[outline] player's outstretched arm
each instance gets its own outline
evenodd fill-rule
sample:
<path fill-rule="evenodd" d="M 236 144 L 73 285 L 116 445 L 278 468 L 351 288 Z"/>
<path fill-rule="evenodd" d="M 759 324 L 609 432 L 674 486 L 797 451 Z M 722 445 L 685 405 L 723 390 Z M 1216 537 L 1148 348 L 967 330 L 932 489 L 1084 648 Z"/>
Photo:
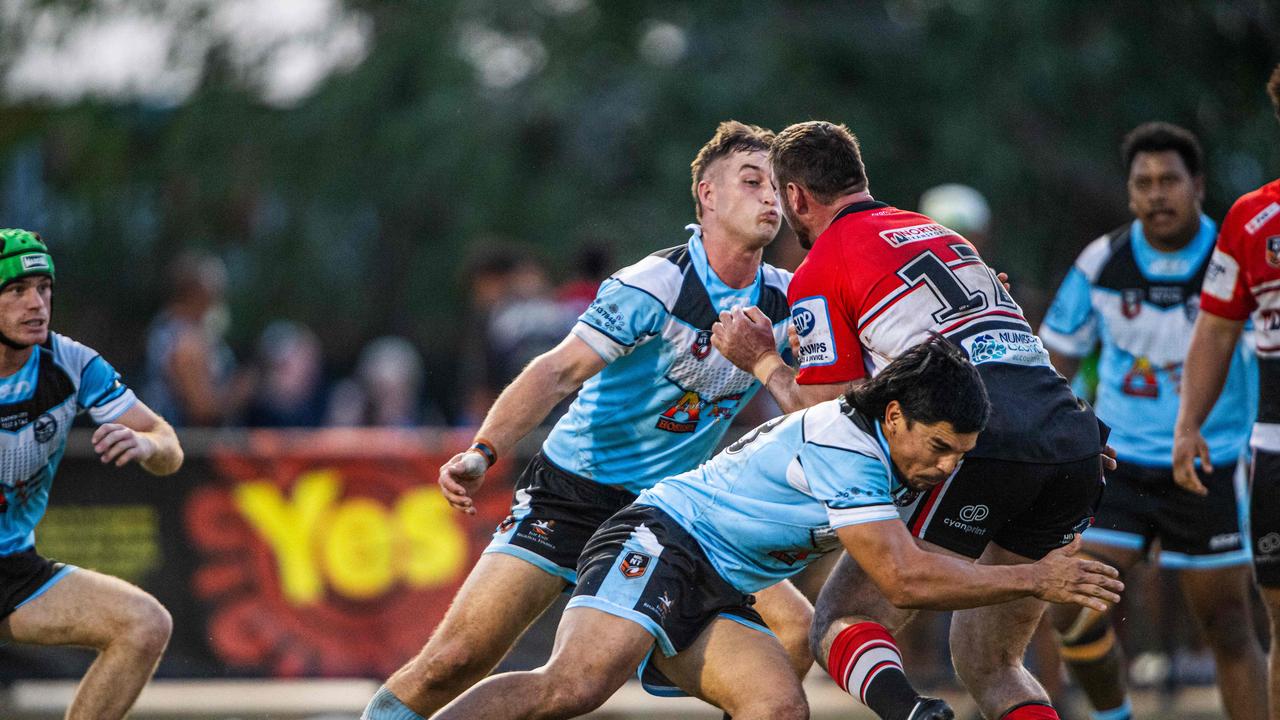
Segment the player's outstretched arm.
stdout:
<path fill-rule="evenodd" d="M 1201 433 L 1201 427 L 1221 393 L 1231 365 L 1231 360 L 1245 322 L 1224 318 L 1203 310 L 1198 315 L 1183 368 L 1178 419 L 1176 423 L 1172 463 L 1175 482 L 1184 489 L 1200 495 L 1207 495 L 1207 489 L 1197 476 L 1193 460 L 1199 456 L 1204 471 L 1212 471 L 1208 446 Z"/>
<path fill-rule="evenodd" d="M 605 367 L 606 363 L 597 352 L 572 333 L 553 349 L 535 358 L 501 393 L 489 410 L 476 436 L 476 442 L 482 442 L 498 456 L 504 455 L 521 439 L 541 423 L 557 404 Z M 472 495 L 481 486 L 488 463 L 480 451 L 468 450 L 456 455 L 440 469 L 439 482 L 442 492 L 451 505 L 470 514 L 475 514 Z"/>
<path fill-rule="evenodd" d="M 185 458 L 176 433 L 170 424 L 139 400 L 113 422 L 105 423 L 97 428 L 92 437 L 92 445 L 104 464 L 114 463 L 118 468 L 135 461 L 149 473 L 160 476 L 172 474 L 180 468 Z"/>
<path fill-rule="evenodd" d="M 712 345 L 727 359 L 742 370 L 752 373 L 771 395 L 784 413 L 794 412 L 837 397 L 847 390 L 849 383 L 802 385 L 796 382 L 796 373 L 778 353 L 771 322 L 758 308 L 751 307 L 721 313 L 719 322 L 713 325 Z"/>
<path fill-rule="evenodd" d="M 1072 557 L 1081 545 L 1078 537 L 1071 545 L 1055 551 L 1036 563 L 1017 565 L 981 565 L 955 557 L 921 549 L 899 520 L 885 520 L 842 527 L 837 530 L 842 543 L 890 602 L 900 608 L 946 610 L 956 610 L 996 604 L 1028 596 L 1059 603 L 1073 603 L 1102 612 L 1117 601 L 1124 586 L 1118 579 L 1118 571 L 1104 563 Z"/>

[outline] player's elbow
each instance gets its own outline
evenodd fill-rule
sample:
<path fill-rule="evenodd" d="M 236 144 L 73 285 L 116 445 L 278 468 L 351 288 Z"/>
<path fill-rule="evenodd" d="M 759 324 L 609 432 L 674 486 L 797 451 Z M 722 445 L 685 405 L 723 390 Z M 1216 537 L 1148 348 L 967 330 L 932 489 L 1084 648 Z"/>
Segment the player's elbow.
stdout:
<path fill-rule="evenodd" d="M 558 397 L 564 397 L 577 390 L 584 380 L 580 363 L 565 353 L 553 350 L 536 357 L 525 370 L 532 375 L 539 386 Z"/>
<path fill-rule="evenodd" d="M 897 564 L 889 564 L 881 569 L 876 579 L 876 583 L 887 600 L 896 607 L 904 609 L 916 609 L 920 600 L 915 589 L 915 582 L 909 569 Z"/>

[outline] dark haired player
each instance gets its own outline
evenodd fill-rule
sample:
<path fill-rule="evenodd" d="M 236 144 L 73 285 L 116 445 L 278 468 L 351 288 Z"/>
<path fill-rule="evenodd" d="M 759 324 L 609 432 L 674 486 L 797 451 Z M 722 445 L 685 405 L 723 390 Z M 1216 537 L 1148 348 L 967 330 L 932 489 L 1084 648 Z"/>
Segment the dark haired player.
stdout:
<path fill-rule="evenodd" d="M 845 127 L 824 122 L 794 124 L 779 134 L 769 156 L 787 220 L 809 252 L 788 290 L 800 348 L 800 372 L 790 369 L 763 337 L 769 326 L 755 309 L 724 314 L 712 341 L 740 367 L 751 370 L 787 412 L 838 394 L 840 387 L 873 376 L 909 347 L 938 332 L 964 349 L 984 381 L 992 402 L 991 422 L 957 473 L 920 495 L 905 513 L 909 530 L 925 547 L 989 565 L 1029 563 L 1068 543 L 1088 525 L 1101 488 L 1102 429 L 1090 408 L 1073 396 L 1016 303 L 968 241 L 925 216 L 892 207 L 871 198 L 857 141 Z M 954 714 L 943 702 L 932 699 L 927 709 L 900 670 L 872 673 L 856 650 L 873 641 L 893 644 L 890 632 L 909 621 L 913 612 L 895 607 L 867 577 L 869 570 L 842 556 L 817 603 L 812 639 L 815 657 L 844 686 L 886 720 L 945 720 Z M 1022 653 L 1046 606 L 1038 599 L 1023 600 L 960 612 L 952 619 L 951 648 L 957 671 L 986 717 L 1019 720 L 1058 718 L 1043 689 L 1021 664 Z"/>
<path fill-rule="evenodd" d="M 729 711 L 736 720 L 799 720 L 809 717 L 804 693 L 775 638 L 760 630 L 750 595 L 794 574 L 827 552 L 844 549 L 885 595 L 901 606 L 943 609 L 971 607 L 1029 596 L 1103 609 L 1122 588 L 1111 567 L 1070 557 L 1078 544 L 1050 553 L 1038 563 L 1013 566 L 983 566 L 921 550 L 899 520 L 896 504 L 903 497 L 945 484 L 988 421 L 990 407 L 979 374 L 956 347 L 938 338 L 913 348 L 845 397 L 766 422 L 695 470 L 661 481 L 600 527 L 583 550 L 578 587 L 562 619 L 552 660 L 536 671 L 500 674 L 481 683 L 434 716 L 439 719 L 565 718 L 584 714 L 599 706 L 643 663 L 652 662 L 678 686 Z M 848 650 L 871 675 L 901 666 L 895 647 L 882 637 Z M 734 672 L 717 676 L 703 673 L 708 656 L 732 652 Z"/>
<path fill-rule="evenodd" d="M 1206 497 L 1211 492 L 1193 466 L 1198 457 L 1203 473 L 1213 474 L 1217 461 L 1205 436 L 1207 421 L 1227 378 L 1228 366 L 1246 322 L 1252 315 L 1260 379 L 1259 405 L 1250 443 L 1253 449 L 1250 522 L 1254 569 L 1271 622 L 1269 697 L 1270 720 L 1280 720 L 1280 179 L 1239 197 L 1226 216 L 1204 280 L 1200 309 L 1183 373 L 1181 404 L 1177 421 L 1173 453 L 1174 479 L 1186 490 Z M 1280 66 L 1275 67 L 1267 86 L 1276 114 L 1280 120 Z M 1236 420 L 1246 422 L 1241 409 Z"/>
<path fill-rule="evenodd" d="M 1245 343 L 1238 343 L 1230 358 L 1225 394 L 1203 426 L 1214 468 L 1202 478 L 1210 494 L 1200 497 L 1175 484 L 1171 461 L 1181 375 L 1200 300 L 1200 291 L 1218 228 L 1200 209 L 1204 187 L 1202 152 L 1194 134 L 1174 125 L 1152 121 L 1128 133 L 1121 148 L 1128 174 L 1129 205 L 1136 219 L 1093 241 L 1081 254 L 1063 282 L 1040 333 L 1057 369 L 1071 378 L 1080 358 L 1101 343 L 1096 411 L 1113 430 L 1108 442 L 1117 450 L 1118 468 L 1107 475 L 1107 489 L 1092 528 L 1084 534 L 1085 552 L 1125 571 L 1143 559 L 1158 538 L 1161 566 L 1178 571 L 1183 594 L 1216 659 L 1218 680 L 1227 715 L 1236 720 L 1262 720 L 1266 709 L 1265 662 L 1251 619 L 1249 554 L 1243 545 L 1235 484 L 1237 461 L 1244 448 L 1257 395 L 1257 368 Z M 1125 686 L 1124 659 L 1108 616 L 1065 606 L 1051 610 L 1062 644 L 1061 655 L 1095 707 L 1094 720 L 1130 720 L 1132 713 Z"/>

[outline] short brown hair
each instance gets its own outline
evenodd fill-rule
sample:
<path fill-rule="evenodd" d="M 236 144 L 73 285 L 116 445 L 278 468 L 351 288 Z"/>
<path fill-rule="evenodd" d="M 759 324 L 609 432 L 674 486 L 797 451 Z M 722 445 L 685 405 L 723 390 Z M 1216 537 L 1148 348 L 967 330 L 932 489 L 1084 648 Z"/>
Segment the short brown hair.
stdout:
<path fill-rule="evenodd" d="M 1277 119 L 1280 120 L 1280 64 L 1278 64 L 1271 74 L 1267 87 L 1268 93 L 1274 106 Z"/>
<path fill-rule="evenodd" d="M 776 182 L 781 193 L 790 182 L 805 187 L 819 202 L 827 203 L 842 195 L 865 190 L 868 182 L 857 138 L 845 126 L 822 121 L 810 121 L 791 125 L 779 133 L 770 152 L 770 159 Z"/>
<path fill-rule="evenodd" d="M 720 123 L 714 135 L 699 151 L 691 164 L 692 190 L 695 202 L 695 214 L 698 221 L 702 220 L 702 208 L 698 192 L 698 185 L 704 178 L 708 170 L 715 161 L 736 152 L 769 151 L 776 135 L 770 130 L 758 126 L 745 124 L 735 120 L 728 120 Z"/>

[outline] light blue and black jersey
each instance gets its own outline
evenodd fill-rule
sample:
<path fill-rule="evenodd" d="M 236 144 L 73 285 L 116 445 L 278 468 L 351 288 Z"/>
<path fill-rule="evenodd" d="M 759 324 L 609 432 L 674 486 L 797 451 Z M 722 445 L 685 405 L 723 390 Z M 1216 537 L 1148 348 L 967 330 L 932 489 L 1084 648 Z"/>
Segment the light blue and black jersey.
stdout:
<path fill-rule="evenodd" d="M 1137 220 L 1095 240 L 1083 251 L 1064 280 L 1039 332 L 1046 347 L 1069 357 L 1082 357 L 1100 343 L 1096 414 L 1113 429 L 1109 441 L 1122 461 L 1154 467 L 1170 467 L 1182 368 L 1189 347 L 1206 269 L 1214 246 L 1217 228 L 1211 220 L 1201 215 L 1199 232 L 1187 246 L 1175 252 L 1160 252 L 1147 241 Z M 1245 339 L 1235 350 L 1223 394 L 1202 428 L 1214 464 L 1236 461 L 1248 438 L 1249 424 L 1240 419 L 1253 417 L 1257 406 L 1257 368 Z"/>
<path fill-rule="evenodd" d="M 718 278 L 708 263 L 699 228 L 691 225 L 692 235 L 686 244 L 651 255 L 607 279 L 572 331 L 609 364 L 584 384 L 574 402 L 549 435 L 541 450 L 549 462 L 572 474 L 637 493 L 665 477 L 683 472 L 703 462 L 719 444 L 734 416 L 760 387 L 752 375 L 735 367 L 711 346 L 711 329 L 720 312 L 755 304 L 771 320 L 779 351 L 789 352 L 786 329 L 789 318 L 786 294 L 791 274 L 763 263 L 750 287 L 733 289 Z"/>
<path fill-rule="evenodd" d="M 0 380 L 0 480 L 3 484 L 3 500 L 0 506 L 0 555 L 8 555 L 33 548 L 35 539 L 34 529 L 44 515 L 53 478 L 64 452 L 68 431 L 79 412 L 87 411 L 96 423 L 105 423 L 116 419 L 136 403 L 134 392 L 121 383 L 118 373 L 95 351 L 56 333 L 50 333 L 48 342 L 34 348 L 28 361 L 19 371 Z"/>
<path fill-rule="evenodd" d="M 740 591 L 752 594 L 796 573 L 822 555 L 841 546 L 835 529 L 861 523 L 899 519 L 898 505 L 915 499 L 893 469 L 887 444 L 876 421 L 850 410 L 841 398 L 766 422 L 696 469 L 665 480 L 641 494 L 635 503 L 654 506 L 668 514 L 695 538 L 720 576 Z"/>

